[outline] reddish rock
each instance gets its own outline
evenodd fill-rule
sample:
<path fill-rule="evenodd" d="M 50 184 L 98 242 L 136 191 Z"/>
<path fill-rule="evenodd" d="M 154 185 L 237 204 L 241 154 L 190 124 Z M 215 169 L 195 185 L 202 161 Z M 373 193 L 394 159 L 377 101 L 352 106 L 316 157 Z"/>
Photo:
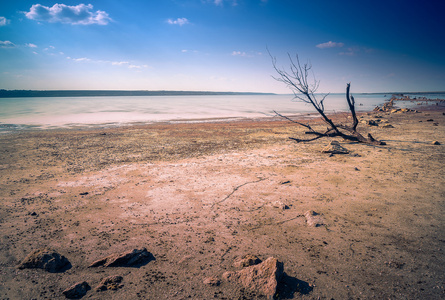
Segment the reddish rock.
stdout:
<path fill-rule="evenodd" d="M 103 279 L 100 283 L 95 289 L 96 291 L 115 290 L 119 289 L 120 288 L 124 286 L 121 283 L 124 277 L 115 275 L 116 276 L 111 276 Z"/>
<path fill-rule="evenodd" d="M 257 256 L 253 255 L 247 254 L 238 259 L 234 261 L 233 266 L 237 268 L 242 268 L 254 265 L 261 263 L 261 261 Z"/>
<path fill-rule="evenodd" d="M 258 265 L 251 266 L 235 272 L 225 272 L 222 277 L 228 282 L 240 284 L 251 291 L 261 294 L 271 299 L 273 298 L 277 291 L 277 287 L 284 273 L 283 263 L 272 257 L 270 257 L 266 260 Z"/>

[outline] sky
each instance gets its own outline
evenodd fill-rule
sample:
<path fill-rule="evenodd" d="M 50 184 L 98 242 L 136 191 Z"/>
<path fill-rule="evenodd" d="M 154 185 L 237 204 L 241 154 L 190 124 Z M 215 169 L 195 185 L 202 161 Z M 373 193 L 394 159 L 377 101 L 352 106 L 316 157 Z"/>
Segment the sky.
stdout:
<path fill-rule="evenodd" d="M 300 62 L 312 64 L 313 78 L 320 81 L 319 92 L 339 93 L 345 91 L 346 84 L 351 82 L 351 92 L 392 92 L 445 91 L 445 0 L 354 0 L 168 0 L 109 0 L 11 1 L 1 0 L 0 5 L 0 89 L 69 90 L 174 90 L 291 93 L 288 88 L 273 78 L 276 74 L 272 64 L 271 55 L 276 58 L 278 68 L 286 69 L 289 65 L 289 55 L 294 58 L 298 55 Z"/>

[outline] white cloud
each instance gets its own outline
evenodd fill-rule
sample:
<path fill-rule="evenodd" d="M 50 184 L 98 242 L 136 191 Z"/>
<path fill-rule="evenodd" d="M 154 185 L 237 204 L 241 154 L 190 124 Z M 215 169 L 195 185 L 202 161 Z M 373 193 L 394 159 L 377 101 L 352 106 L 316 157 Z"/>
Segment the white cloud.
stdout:
<path fill-rule="evenodd" d="M 71 60 L 78 62 L 86 62 L 91 61 L 91 60 L 85 57 L 81 57 L 83 58 L 78 58 L 74 59 L 74 58 Z"/>
<path fill-rule="evenodd" d="M 0 48 L 12 48 L 16 47 L 16 45 L 10 41 L 0 41 Z"/>
<path fill-rule="evenodd" d="M 88 4 L 89 5 L 81 4 L 74 6 L 70 6 L 63 4 L 56 4 L 51 7 L 44 6 L 40 4 L 34 4 L 30 9 L 30 11 L 25 14 L 28 19 L 39 21 L 45 21 L 55 23 L 55 22 L 66 23 L 76 25 L 88 25 L 93 24 L 106 25 L 112 20 L 106 12 L 99 10 L 95 12 L 92 11 L 94 5 Z"/>
<path fill-rule="evenodd" d="M 131 64 L 130 62 L 126 61 L 117 61 L 99 60 L 95 60 L 85 57 L 77 58 L 73 58 L 68 56 L 66 59 L 71 60 L 78 63 L 88 63 L 101 64 L 105 64 L 113 66 L 125 66 L 129 69 L 138 69 L 149 68 L 149 66 L 147 65 L 139 65 Z"/>
<path fill-rule="evenodd" d="M 10 20 L 6 19 L 6 18 L 1 16 L 0 19 L 0 26 L 4 26 L 10 23 Z"/>
<path fill-rule="evenodd" d="M 243 51 L 234 51 L 230 54 L 233 56 L 238 56 L 252 58 L 252 57 L 261 56 L 262 54 L 261 52 L 257 52 L 251 51 L 248 53 L 247 53 Z"/>
<path fill-rule="evenodd" d="M 237 6 L 238 4 L 238 0 L 203 0 L 203 2 L 208 3 L 212 3 L 218 6 L 222 6 L 227 2 L 233 6 Z M 260 1 L 262 2 L 265 0 Z"/>
<path fill-rule="evenodd" d="M 343 47 L 344 45 L 344 43 L 341 43 L 329 41 L 330 42 L 322 43 L 315 46 L 321 49 L 330 48 L 339 47 Z"/>
<path fill-rule="evenodd" d="M 175 20 L 169 19 L 168 18 L 167 23 L 174 25 L 177 25 L 182 26 L 186 24 L 189 24 L 190 23 L 188 19 L 186 18 L 178 18 Z"/>
<path fill-rule="evenodd" d="M 231 55 L 234 56 L 245 56 L 243 57 L 247 56 L 246 52 L 237 51 L 233 51 Z"/>
<path fill-rule="evenodd" d="M 116 62 L 111 62 L 112 65 L 119 66 L 125 65 L 129 64 L 129 62 L 123 61 L 119 61 L 121 62 L 114 61 Z"/>
<path fill-rule="evenodd" d="M 38 46 L 34 44 L 30 43 L 28 43 L 27 42 L 26 47 L 33 48 L 37 48 Z"/>
<path fill-rule="evenodd" d="M 349 48 L 348 47 L 348 51 L 344 52 L 340 52 L 339 55 L 344 55 L 351 56 L 355 55 L 358 50 L 359 49 Z"/>

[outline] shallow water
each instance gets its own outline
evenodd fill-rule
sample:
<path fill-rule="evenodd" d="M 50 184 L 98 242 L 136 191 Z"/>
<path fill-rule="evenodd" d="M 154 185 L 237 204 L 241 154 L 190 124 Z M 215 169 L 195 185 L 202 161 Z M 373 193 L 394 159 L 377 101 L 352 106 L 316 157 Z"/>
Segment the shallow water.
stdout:
<path fill-rule="evenodd" d="M 171 121 L 210 121 L 214 119 L 223 119 L 230 120 L 242 118 L 257 118 L 274 116 L 274 110 L 285 115 L 293 115 L 313 113 L 314 109 L 310 105 L 294 100 L 292 95 L 204 95 L 200 96 L 136 96 L 114 97 L 46 97 L 24 98 L 0 98 L 0 132 L 28 129 L 44 129 L 66 127 L 104 126 L 105 127 L 126 125 L 136 123 L 147 123 Z M 383 103 L 392 95 L 374 94 L 355 94 L 357 111 L 369 111 Z M 326 100 L 326 111 L 331 112 L 347 111 L 347 106 L 344 94 L 330 94 Z"/>

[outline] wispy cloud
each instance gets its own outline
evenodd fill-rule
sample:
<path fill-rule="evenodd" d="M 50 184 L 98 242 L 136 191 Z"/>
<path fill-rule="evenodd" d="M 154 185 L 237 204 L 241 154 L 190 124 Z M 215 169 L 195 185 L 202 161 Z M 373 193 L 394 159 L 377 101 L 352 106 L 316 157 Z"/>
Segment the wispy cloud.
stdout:
<path fill-rule="evenodd" d="M 38 21 L 44 21 L 53 23 L 57 22 L 75 25 L 89 25 L 93 24 L 106 25 L 112 20 L 106 12 L 98 10 L 94 12 L 93 9 L 93 5 L 89 4 L 88 5 L 82 4 L 71 6 L 63 4 L 56 4 L 51 7 L 44 6 L 40 4 L 34 4 L 30 9 L 30 11 L 25 13 L 27 18 Z"/>
<path fill-rule="evenodd" d="M 374 52 L 374 49 L 362 47 L 355 46 L 357 47 L 350 47 L 346 50 L 348 51 L 340 52 L 339 55 L 342 55 L 353 56 L 359 53 L 370 53 Z"/>
<path fill-rule="evenodd" d="M 30 43 L 25 44 L 26 47 L 33 48 L 37 48 L 38 46 L 34 44 Z"/>
<path fill-rule="evenodd" d="M 9 20 L 2 16 L 0 16 L 0 26 L 4 26 L 10 23 L 10 20 Z"/>
<path fill-rule="evenodd" d="M 176 20 L 170 19 L 167 20 L 168 25 L 169 24 L 182 26 L 186 24 L 189 24 L 190 23 L 188 19 L 186 18 L 177 18 Z"/>
<path fill-rule="evenodd" d="M 231 55 L 234 56 L 242 56 L 246 57 L 247 56 L 246 52 L 238 51 L 233 51 Z"/>
<path fill-rule="evenodd" d="M 249 57 L 253 57 L 262 55 L 262 53 L 261 52 L 257 52 L 251 51 L 249 53 L 242 51 L 232 51 L 231 55 L 234 56 Z"/>
<path fill-rule="evenodd" d="M 16 47 L 16 45 L 10 41 L 0 41 L 0 48 L 12 48 Z"/>
<path fill-rule="evenodd" d="M 354 55 L 358 52 L 358 49 L 356 48 L 348 48 L 347 51 L 340 52 L 339 55 L 353 56 Z"/>
<path fill-rule="evenodd" d="M 78 58 L 66 57 L 69 60 L 73 61 L 77 63 L 88 63 L 105 64 L 113 66 L 125 66 L 129 69 L 138 69 L 140 70 L 145 68 L 149 68 L 149 66 L 144 64 L 145 65 L 138 65 L 129 63 L 131 62 L 125 61 L 119 61 L 99 60 L 95 60 L 85 57 Z"/>
<path fill-rule="evenodd" d="M 203 0 L 203 2 L 208 3 L 212 3 L 218 6 L 222 6 L 225 4 L 223 3 L 228 3 L 233 6 L 237 6 L 238 4 L 238 0 Z M 264 0 L 263 0 L 260 2 L 264 2 Z"/>
<path fill-rule="evenodd" d="M 317 48 L 323 49 L 328 48 L 343 47 L 344 45 L 344 43 L 334 42 L 331 41 L 327 42 L 316 45 Z"/>

